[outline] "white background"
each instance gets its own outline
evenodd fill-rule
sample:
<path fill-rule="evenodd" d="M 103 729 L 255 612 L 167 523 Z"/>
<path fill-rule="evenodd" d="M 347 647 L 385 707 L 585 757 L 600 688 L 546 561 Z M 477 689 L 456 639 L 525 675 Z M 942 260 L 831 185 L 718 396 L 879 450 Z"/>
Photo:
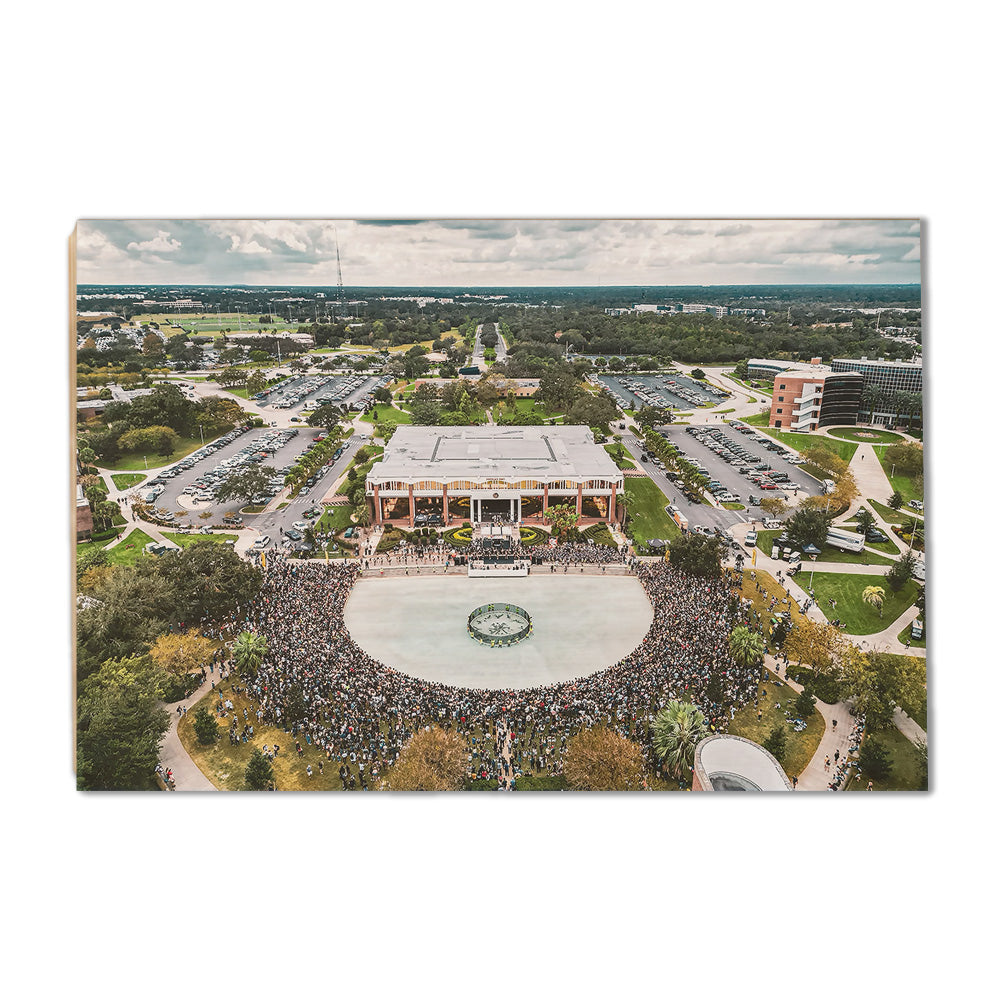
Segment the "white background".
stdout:
<path fill-rule="evenodd" d="M 976 558 L 994 560 L 996 472 L 974 458 L 975 443 L 995 439 L 996 185 L 992 15 L 968 3 L 688 4 L 683 14 L 642 4 L 368 5 L 368 18 L 339 4 L 102 3 L 6 12 L 3 284 L 6 357 L 4 751 L 7 981 L 18 995 L 145 996 L 363 990 L 363 995 L 624 993 L 919 997 L 977 990 L 997 873 L 988 820 L 995 797 L 996 607 Z M 924 301 L 931 411 L 930 457 L 933 794 L 926 796 L 458 796 L 450 797 L 77 795 L 71 774 L 67 516 L 66 241 L 77 217 L 203 216 L 921 216 L 926 220 Z"/>

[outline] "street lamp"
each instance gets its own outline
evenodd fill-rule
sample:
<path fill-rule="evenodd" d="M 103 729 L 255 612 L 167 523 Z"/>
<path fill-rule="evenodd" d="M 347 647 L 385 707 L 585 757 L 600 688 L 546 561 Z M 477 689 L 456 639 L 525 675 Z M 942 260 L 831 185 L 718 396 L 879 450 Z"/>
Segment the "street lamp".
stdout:
<path fill-rule="evenodd" d="M 815 562 L 817 558 L 817 554 L 812 554 L 810 557 L 812 561 L 813 565 L 810 575 L 810 593 L 812 592 L 813 586 L 813 581 Z"/>
<path fill-rule="evenodd" d="M 199 429 L 201 437 L 201 445 L 204 446 L 204 442 L 203 427 L 200 423 L 199 425 Z"/>

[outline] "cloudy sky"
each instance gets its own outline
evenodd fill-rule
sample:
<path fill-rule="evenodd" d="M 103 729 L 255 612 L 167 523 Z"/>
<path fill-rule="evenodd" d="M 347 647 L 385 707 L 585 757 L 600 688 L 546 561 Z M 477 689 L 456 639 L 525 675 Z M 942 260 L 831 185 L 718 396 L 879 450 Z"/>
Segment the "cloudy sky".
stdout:
<path fill-rule="evenodd" d="M 344 284 L 351 285 L 608 285 L 850 283 L 916 283 L 920 281 L 920 226 L 917 220 L 730 220 L 726 221 L 544 220 L 362 220 L 167 220 L 115 221 L 87 220 L 78 224 L 78 282 L 89 283 L 336 285 L 336 242 L 339 238 Z"/>

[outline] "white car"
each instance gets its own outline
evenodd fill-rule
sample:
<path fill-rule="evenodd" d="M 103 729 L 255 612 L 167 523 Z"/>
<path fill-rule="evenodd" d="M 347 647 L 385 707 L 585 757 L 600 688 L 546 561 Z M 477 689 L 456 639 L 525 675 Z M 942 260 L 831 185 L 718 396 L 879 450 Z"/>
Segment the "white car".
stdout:
<path fill-rule="evenodd" d="M 293 522 L 292 527 L 299 531 L 303 531 L 309 527 L 308 522 L 300 520 Z"/>
<path fill-rule="evenodd" d="M 912 500 L 908 502 L 908 506 L 918 511 L 922 512 L 924 509 L 924 505 L 922 501 L 916 500 Z"/>

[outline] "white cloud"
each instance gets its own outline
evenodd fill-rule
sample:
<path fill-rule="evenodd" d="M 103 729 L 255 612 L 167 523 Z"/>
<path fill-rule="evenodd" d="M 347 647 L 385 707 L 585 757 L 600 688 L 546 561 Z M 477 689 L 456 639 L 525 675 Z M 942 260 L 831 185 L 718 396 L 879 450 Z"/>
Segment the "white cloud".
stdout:
<path fill-rule="evenodd" d="M 159 230 L 154 238 L 140 242 L 132 242 L 127 245 L 126 249 L 133 252 L 151 252 L 155 253 L 172 252 L 180 249 L 182 245 L 180 241 L 173 239 L 168 231 Z"/>
<path fill-rule="evenodd" d="M 606 220 L 482 219 L 478 220 L 175 220 L 81 223 L 78 273 L 80 282 L 335 284 L 337 240 L 346 285 L 405 285 L 726 284 L 753 283 L 920 282 L 918 220 Z"/>

